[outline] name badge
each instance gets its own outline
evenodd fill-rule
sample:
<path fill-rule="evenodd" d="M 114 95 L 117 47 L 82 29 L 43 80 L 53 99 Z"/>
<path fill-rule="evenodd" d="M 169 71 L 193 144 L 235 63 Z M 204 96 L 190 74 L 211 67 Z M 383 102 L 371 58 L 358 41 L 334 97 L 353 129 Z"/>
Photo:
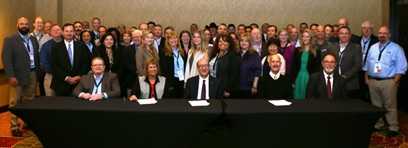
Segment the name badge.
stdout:
<path fill-rule="evenodd" d="M 374 69 L 374 73 L 380 73 L 382 69 L 382 68 L 380 63 L 376 63 Z"/>
<path fill-rule="evenodd" d="M 180 81 L 184 81 L 184 74 L 180 71 L 177 72 L 177 73 L 179 80 Z"/>

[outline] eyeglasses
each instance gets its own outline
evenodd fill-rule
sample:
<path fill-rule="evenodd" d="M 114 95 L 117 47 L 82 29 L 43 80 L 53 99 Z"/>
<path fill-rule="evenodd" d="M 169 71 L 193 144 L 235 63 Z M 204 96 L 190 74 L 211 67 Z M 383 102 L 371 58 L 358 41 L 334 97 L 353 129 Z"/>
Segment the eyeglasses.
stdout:
<path fill-rule="evenodd" d="M 90 65 L 94 67 L 105 66 L 104 64 L 92 64 L 94 65 Z"/>

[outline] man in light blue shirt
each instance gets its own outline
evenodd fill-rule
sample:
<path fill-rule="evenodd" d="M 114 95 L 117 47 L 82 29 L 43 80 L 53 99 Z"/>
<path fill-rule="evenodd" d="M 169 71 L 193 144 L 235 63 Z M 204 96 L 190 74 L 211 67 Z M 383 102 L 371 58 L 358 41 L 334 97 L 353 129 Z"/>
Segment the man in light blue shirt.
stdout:
<path fill-rule="evenodd" d="M 370 94 L 372 103 L 376 106 L 381 108 L 385 108 L 387 112 L 385 115 L 385 119 L 388 124 L 385 124 L 383 118 L 380 119 L 375 126 L 376 129 L 380 129 L 385 128 L 390 131 L 392 135 L 399 135 L 399 131 L 397 115 L 397 94 L 398 86 L 401 76 L 406 73 L 407 67 L 407 63 L 404 51 L 399 45 L 394 42 L 390 41 L 390 33 L 388 27 L 384 26 L 379 28 L 378 34 L 379 42 L 373 45 L 370 49 L 367 55 L 367 60 L 363 68 L 365 72 L 365 80 L 369 87 Z M 388 125 L 388 127 L 384 126 Z"/>

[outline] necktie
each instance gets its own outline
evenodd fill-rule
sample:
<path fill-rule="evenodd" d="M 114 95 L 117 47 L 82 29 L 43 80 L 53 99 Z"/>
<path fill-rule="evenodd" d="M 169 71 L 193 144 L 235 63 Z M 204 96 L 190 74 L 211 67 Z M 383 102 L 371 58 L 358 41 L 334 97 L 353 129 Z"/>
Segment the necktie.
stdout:
<path fill-rule="evenodd" d="M 68 43 L 68 53 L 71 66 L 73 66 L 73 54 L 71 46 L 71 43 Z"/>
<path fill-rule="evenodd" d="M 201 94 L 201 99 L 206 99 L 206 89 L 205 80 L 203 80 Z"/>
<path fill-rule="evenodd" d="M 333 97 L 332 96 L 332 95 L 331 80 L 330 82 L 331 77 L 329 76 L 327 76 L 327 81 L 326 85 L 327 83 L 326 89 L 327 87 L 327 93 L 329 98 Z"/>

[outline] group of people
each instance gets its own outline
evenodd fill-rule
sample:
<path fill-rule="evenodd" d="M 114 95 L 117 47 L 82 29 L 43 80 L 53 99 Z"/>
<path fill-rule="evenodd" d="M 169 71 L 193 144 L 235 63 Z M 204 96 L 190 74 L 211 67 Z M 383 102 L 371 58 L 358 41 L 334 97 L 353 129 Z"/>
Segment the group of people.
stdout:
<path fill-rule="evenodd" d="M 325 25 L 301 23 L 298 28 L 292 23 L 280 29 L 274 25 L 266 23 L 260 27 L 255 23 L 249 25 L 219 24 L 212 23 L 199 30 L 198 24 L 192 24 L 190 30 L 183 30 L 178 33 L 172 25 L 165 28 L 154 22 L 143 23 L 129 28 L 122 26 L 108 28 L 102 25 L 101 19 L 97 17 L 93 18 L 90 26 L 88 21 L 77 21 L 60 26 L 49 21 L 44 23 L 40 16 L 33 21 L 34 30 L 30 34 L 30 23 L 27 18 L 22 17 L 17 20 L 17 33 L 4 39 L 3 61 L 10 85 L 16 87 L 18 97 L 10 100 L 10 106 L 33 99 L 36 94 L 37 85 L 40 86 L 41 95 L 52 96 L 73 96 L 91 101 L 122 97 L 132 100 L 151 98 L 161 99 L 168 98 L 204 99 L 231 98 L 306 99 L 321 99 L 370 98 L 373 105 L 384 108 L 388 111 L 385 117 L 387 124 L 381 119 L 375 127 L 379 129 L 387 126 L 390 131 L 398 131 L 396 95 L 400 77 L 408 70 L 404 51 L 397 43 L 390 41 L 390 30 L 386 25 L 378 28 L 378 37 L 374 35 L 373 24 L 365 20 L 361 26 L 361 36 L 355 35 L 348 26 L 348 20 L 341 17 L 335 25 Z"/>

